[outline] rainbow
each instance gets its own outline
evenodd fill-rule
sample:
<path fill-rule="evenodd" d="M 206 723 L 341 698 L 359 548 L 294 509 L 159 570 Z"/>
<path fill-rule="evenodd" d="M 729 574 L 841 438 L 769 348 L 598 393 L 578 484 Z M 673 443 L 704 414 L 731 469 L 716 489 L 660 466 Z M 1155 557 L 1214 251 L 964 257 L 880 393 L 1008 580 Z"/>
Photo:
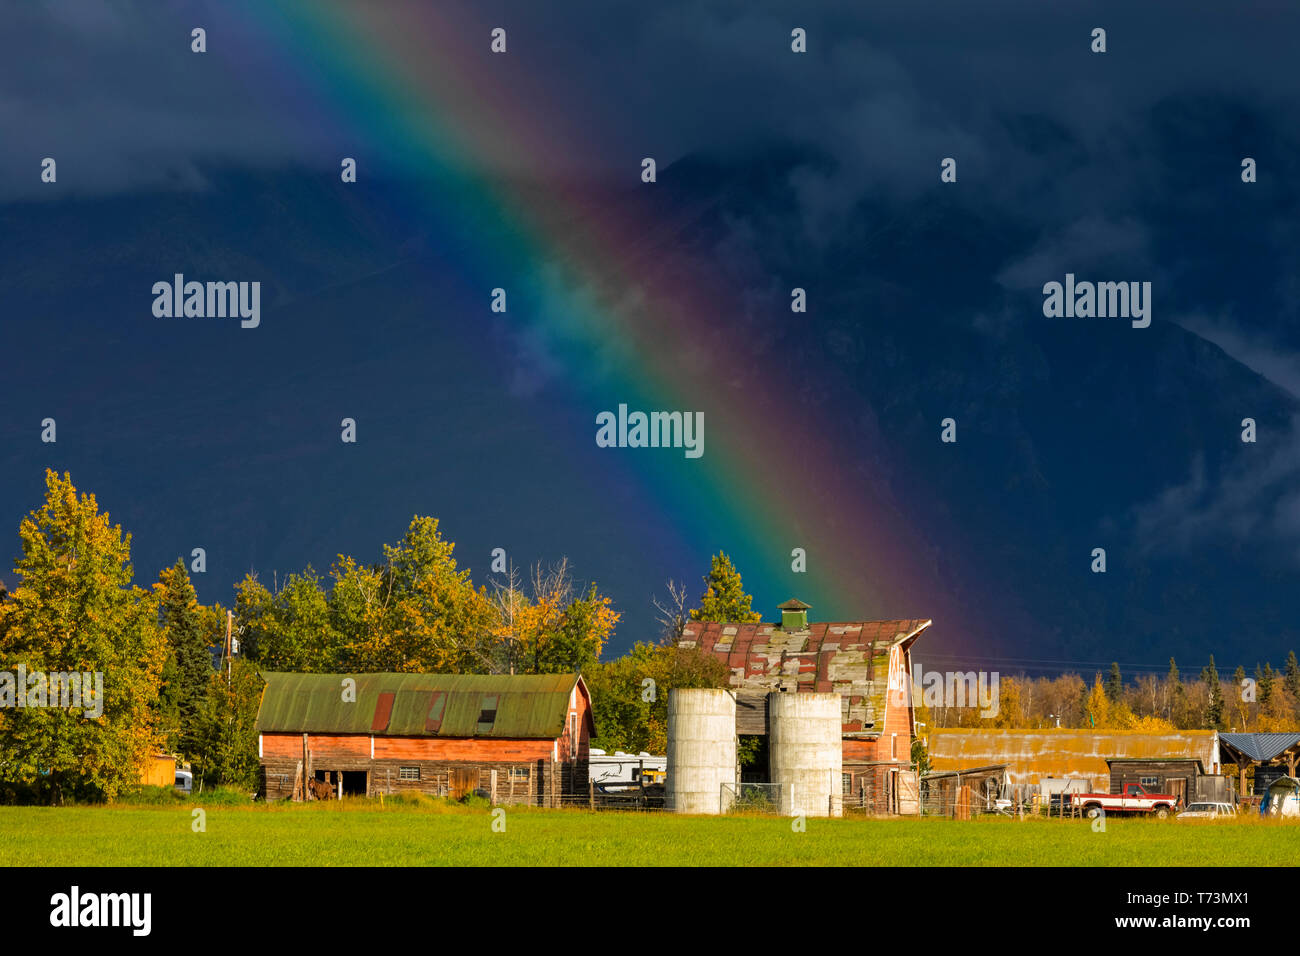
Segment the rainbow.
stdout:
<path fill-rule="evenodd" d="M 468 8 L 453 4 L 377 4 L 326 0 L 289 0 L 252 6 L 241 26 L 251 59 L 279 63 L 271 103 L 321 121 L 359 156 L 372 152 L 420 171 L 422 185 L 413 207 L 431 229 L 451 231 L 466 254 L 456 265 L 466 285 L 481 289 L 486 311 L 489 291 L 510 276 L 511 322 L 525 322 L 563 365 L 568 398 L 589 412 L 594 436 L 596 412 L 625 402 L 634 408 L 703 410 L 707 421 L 706 454 L 696 461 L 654 452 L 612 453 L 610 480 L 634 480 L 651 507 L 702 557 L 721 548 L 733 556 L 763 608 L 793 594 L 812 604 L 819 620 L 936 617 L 932 568 L 915 536 L 895 510 L 872 501 L 865 482 L 847 470 L 842 445 L 802 403 L 782 397 L 798 391 L 774 367 L 772 394 L 755 395 L 732 384 L 722 357 L 750 354 L 736 317 L 739 296 L 710 280 L 655 282 L 648 249 L 671 237 L 672 224 L 657 222 L 649 209 L 613 204 L 601 209 L 571 187 L 522 195 L 508 177 L 482 174 L 479 157 L 510 155 L 545 166 L 581 145 L 583 133 L 546 94 L 559 79 L 506 89 L 488 44 L 494 23 L 472 21 Z M 792 573 L 791 550 L 807 549 L 808 573 Z M 851 459 L 868 458 L 871 450 L 857 448 Z M 512 51 L 526 39 L 511 33 Z M 633 160 L 628 182 L 640 172 Z"/>

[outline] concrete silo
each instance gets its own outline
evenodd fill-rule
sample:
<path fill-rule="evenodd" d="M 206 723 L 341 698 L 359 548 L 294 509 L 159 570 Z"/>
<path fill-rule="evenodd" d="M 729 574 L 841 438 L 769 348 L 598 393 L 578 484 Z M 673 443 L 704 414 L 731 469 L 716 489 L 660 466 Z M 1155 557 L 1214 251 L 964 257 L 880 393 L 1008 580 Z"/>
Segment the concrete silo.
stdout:
<path fill-rule="evenodd" d="M 668 701 L 667 750 L 665 803 L 668 810 L 681 813 L 716 814 L 720 812 L 721 787 L 725 783 L 736 783 L 737 776 L 736 701 L 731 691 L 716 689 L 671 689 Z"/>
<path fill-rule="evenodd" d="M 841 697 L 836 693 L 771 693 L 768 698 L 770 782 L 780 785 L 779 809 L 782 815 L 837 816 L 842 815 L 842 734 Z"/>

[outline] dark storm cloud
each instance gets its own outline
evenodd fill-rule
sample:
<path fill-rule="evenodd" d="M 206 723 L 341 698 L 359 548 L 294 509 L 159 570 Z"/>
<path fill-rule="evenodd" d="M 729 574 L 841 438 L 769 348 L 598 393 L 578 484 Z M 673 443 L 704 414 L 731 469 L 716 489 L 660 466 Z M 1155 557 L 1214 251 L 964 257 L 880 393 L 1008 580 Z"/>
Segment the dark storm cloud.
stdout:
<path fill-rule="evenodd" d="M 203 188 L 203 166 L 221 163 L 283 165 L 318 156 L 335 131 L 320 128 L 317 117 L 295 109 L 304 88 L 289 80 L 269 98 L 255 80 L 278 69 L 270 48 L 243 41 L 241 18 L 203 3 L 92 2 L 54 0 L 40 4 L 7 4 L 0 40 L 0 57 L 6 64 L 0 89 L 0 199 L 41 199 L 160 187 Z M 56 194 L 39 182 L 39 162 L 48 155 L 59 163 L 59 188 Z M 213 34 L 207 55 L 190 52 L 190 29 L 203 25 Z M 221 41 L 240 36 L 237 48 Z M 231 32 L 223 36 L 219 24 L 226 24 Z"/>
<path fill-rule="evenodd" d="M 1300 84 L 1291 53 L 1300 13 L 1293 4 L 1115 4 L 930 3 L 923 14 L 854 3 L 804 5 L 681 2 L 648 4 L 566 3 L 564 18 L 542 4 L 506 3 L 485 15 L 478 5 L 462 5 L 464 30 L 499 21 L 512 31 L 512 51 L 500 64 L 503 82 L 535 84 L 538 73 L 573 99 L 573 110 L 552 118 L 558 135 L 574 138 L 570 169 L 617 171 L 634 158 L 653 153 L 663 165 L 692 151 L 738 151 L 774 137 L 810 144 L 838 160 L 829 172 L 803 172 L 797 184 L 811 222 L 845 208 L 869 189 L 897 197 L 929 186 L 938 157 L 957 156 L 991 202 L 1034 193 L 1047 210 L 1104 179 L 1142 188 L 1154 171 L 1142 152 L 1152 107 L 1174 95 L 1209 89 L 1274 118 L 1295 105 Z M 195 181 L 194 162 L 292 162 L 334 140 L 336 131 L 319 129 L 319 114 L 294 108 L 312 87 L 312 77 L 280 73 L 282 50 L 254 35 L 258 17 L 248 4 L 59 2 L 11 5 L 0 47 L 6 65 L 0 155 L 0 190 L 32 195 L 35 163 L 46 154 L 61 158 L 80 183 L 103 189 Z M 1071 157 L 1124 154 L 1126 169 L 1072 168 Z M 209 29 L 210 53 L 190 54 L 188 30 L 197 24 Z M 796 57 L 788 48 L 793 26 L 808 29 L 809 54 Z M 1108 29 L 1109 53 L 1099 57 L 1088 51 L 1093 26 Z M 519 156 L 479 156 L 487 164 L 516 169 Z M 1055 152 L 1061 165 L 1045 172 L 1037 158 Z M 487 43 L 476 32 L 462 42 Z"/>
<path fill-rule="evenodd" d="M 594 0 L 552 5 L 531 1 L 459 4 L 464 43 L 487 46 L 487 26 L 508 27 L 511 53 L 492 62 L 505 90 L 534 90 L 547 109 L 540 120 L 562 146 L 542 159 L 518 154 L 506 136 L 475 160 L 486 169 L 546 178 L 588 175 L 635 184 L 641 156 L 655 156 L 661 170 L 697 152 L 741 162 L 774 144 L 802 146 L 815 156 L 787 172 L 795 212 L 779 224 L 814 251 L 841 238 L 866 205 L 906 219 L 936 192 L 940 158 L 957 157 L 960 184 L 942 197 L 977 214 L 980 226 L 1014 224 L 1014 238 L 997 243 L 991 302 L 972 299 L 970 321 L 992 338 L 1015 337 L 1032 321 L 1040 284 L 1070 271 L 1117 270 L 1102 277 L 1154 281 L 1159 321 L 1172 319 L 1264 378 L 1296 393 L 1294 320 L 1300 288 L 1294 268 L 1277 268 L 1255 285 L 1225 270 L 1198 302 L 1175 303 L 1179 283 L 1210 271 L 1228 238 L 1185 252 L 1183 217 L 1239 201 L 1239 157 L 1260 159 L 1260 182 L 1251 188 L 1261 222 L 1275 209 L 1294 210 L 1300 72 L 1293 66 L 1300 5 L 1288 2 L 1028 2 L 1020 0 L 813 4 L 671 0 L 646 4 Z M 260 0 L 224 3 L 60 1 L 6 4 L 0 54 L 0 202 L 169 188 L 202 189 L 213 166 L 336 165 L 340 147 L 361 149 L 345 111 L 322 102 L 311 69 L 258 30 Z M 1220 471 L 1180 462 L 1180 481 L 1133 511 L 1138 536 L 1178 548 L 1221 533 L 1250 534 L 1267 528 L 1300 542 L 1300 503 L 1283 489 L 1300 474 L 1293 438 L 1263 455 L 1264 464 Z M 754 281 L 739 293 L 764 314 L 787 293 L 771 277 L 772 222 L 745 208 L 735 213 L 717 247 L 719 261 Z M 532 397 L 561 375 L 566 315 L 548 314 L 545 321 L 513 334 L 535 361 L 518 365 L 511 393 Z M 1300 237 L 1296 216 L 1282 214 L 1245 239 L 1263 262 L 1289 263 Z M 38 163 L 47 155 L 59 161 L 59 189 L 41 187 Z M 192 55 L 188 31 L 208 29 L 210 53 Z M 807 29 L 809 53 L 790 53 L 790 29 Z M 1107 29 L 1108 53 L 1088 50 L 1093 27 Z M 416 0 L 366 0 L 367 8 L 417 6 Z M 1217 176 L 1227 185 L 1208 199 L 1204 184 Z M 920 281 L 941 284 L 944 262 Z M 864 254 L 862 280 L 880 278 Z M 443 17 L 416 20 L 435 30 Z"/>

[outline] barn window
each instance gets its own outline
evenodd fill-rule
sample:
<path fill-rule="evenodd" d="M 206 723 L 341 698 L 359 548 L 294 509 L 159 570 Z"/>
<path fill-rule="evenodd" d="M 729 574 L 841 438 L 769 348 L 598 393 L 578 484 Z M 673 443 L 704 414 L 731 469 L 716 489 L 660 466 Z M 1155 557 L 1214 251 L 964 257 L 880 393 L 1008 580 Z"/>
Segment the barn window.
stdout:
<path fill-rule="evenodd" d="M 494 725 L 497 713 L 498 697 L 494 695 L 488 695 L 483 698 L 477 725 L 477 732 L 490 732 Z"/>
<path fill-rule="evenodd" d="M 850 794 L 852 791 L 852 773 L 842 773 L 842 789 L 844 794 Z"/>
<path fill-rule="evenodd" d="M 578 751 L 578 716 L 575 712 L 570 715 L 570 741 L 571 759 L 576 759 Z"/>
<path fill-rule="evenodd" d="M 409 780 L 416 781 L 420 780 L 420 769 L 417 765 L 413 767 L 400 767 L 399 772 L 399 780 Z"/>
<path fill-rule="evenodd" d="M 1150 776 L 1142 776 L 1139 781 L 1143 788 L 1158 788 L 1160 785 L 1160 780 L 1158 777 Z"/>
<path fill-rule="evenodd" d="M 529 777 L 529 768 L 511 767 L 509 771 L 509 775 L 511 779 L 520 780 L 527 780 Z"/>

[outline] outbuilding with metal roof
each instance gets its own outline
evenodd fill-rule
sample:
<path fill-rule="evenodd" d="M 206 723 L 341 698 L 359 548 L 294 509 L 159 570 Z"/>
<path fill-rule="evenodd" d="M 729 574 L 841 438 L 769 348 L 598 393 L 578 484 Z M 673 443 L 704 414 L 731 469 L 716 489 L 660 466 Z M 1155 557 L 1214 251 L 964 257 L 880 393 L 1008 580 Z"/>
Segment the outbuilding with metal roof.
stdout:
<path fill-rule="evenodd" d="M 1252 766 L 1254 770 L 1253 792 L 1257 797 L 1267 793 L 1272 782 L 1283 777 L 1295 777 L 1300 753 L 1300 732 L 1280 733 L 1221 733 L 1220 738 L 1225 750 L 1225 760 L 1230 760 L 1236 765 L 1239 779 L 1239 793 L 1247 793 L 1247 772 Z"/>
<path fill-rule="evenodd" d="M 589 691 L 579 675 L 461 675 L 390 673 L 352 674 L 311 674 L 264 672 L 266 684 L 256 724 L 265 795 L 270 799 L 306 799 L 412 791 L 457 798 L 475 792 L 498 801 L 558 805 L 566 795 L 586 794 L 590 737 L 594 734 Z"/>

